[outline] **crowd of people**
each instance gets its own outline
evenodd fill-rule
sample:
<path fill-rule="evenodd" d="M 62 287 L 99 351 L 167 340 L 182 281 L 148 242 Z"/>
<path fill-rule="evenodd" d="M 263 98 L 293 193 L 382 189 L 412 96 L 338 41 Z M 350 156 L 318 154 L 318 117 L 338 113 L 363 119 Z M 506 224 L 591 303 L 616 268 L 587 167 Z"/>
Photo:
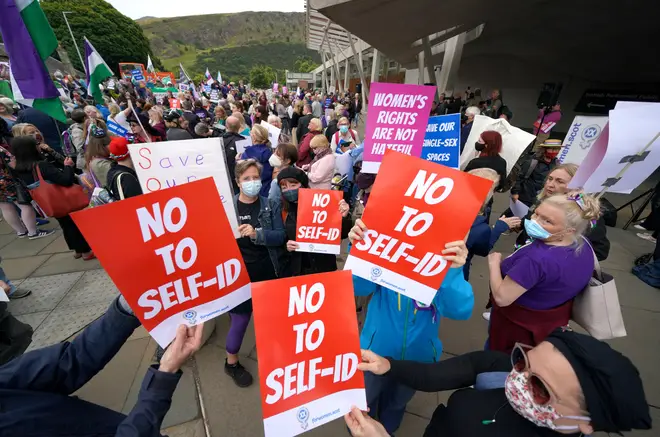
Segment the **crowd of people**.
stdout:
<path fill-rule="evenodd" d="M 609 245 L 598 199 L 567 187 L 578 166 L 558 165 L 556 157 L 561 144 L 548 138 L 526 156 L 509 196 L 530 208 L 525 218 L 508 211 L 491 226 L 492 192 L 506 189 L 507 165 L 500 152 L 507 146 L 496 131 L 484 131 L 477 140 L 477 155 L 464 171 L 492 181 L 491 191 L 465 240 L 450 242 L 440 250 L 450 268 L 431 305 L 423 304 L 381 284 L 354 276 L 357 311 L 367 312 L 359 335 L 369 414 L 354 410 L 345 417 L 353 437 L 391 436 L 400 428 L 406 406 L 417 391 L 457 390 L 446 405 L 438 406 L 424 436 L 516 436 L 587 435 L 595 431 L 615 432 L 650 428 L 651 421 L 639 373 L 630 361 L 603 342 L 568 329 L 573 302 L 591 281 L 595 261 L 607 258 Z M 121 78 L 104 89 L 104 102 L 92 102 L 80 80 L 58 76 L 70 97 L 65 99 L 71 124 L 62 126 L 25 108 L 17 112 L 13 101 L 0 99 L 0 122 L 10 127 L 0 148 L 0 204 L 4 217 L 19 237 L 40 238 L 54 232 L 43 228 L 29 194 L 39 180 L 65 187 L 80 184 L 91 193 L 103 188 L 114 202 L 143 194 L 127 144 L 221 137 L 226 157 L 239 221 L 237 242 L 252 282 L 334 271 L 338 268 L 335 255 L 298 252 L 295 239 L 300 188 L 343 190 L 343 199 L 335 206 L 342 216 L 342 237 L 352 244 L 362 239 L 370 224 L 360 218 L 378 175 L 361 172 L 362 142 L 356 129 L 362 112 L 360 95 L 352 93 L 333 94 L 310 90 L 276 93 L 224 82 L 210 85 L 220 98 L 213 102 L 203 88 L 191 83 L 187 90 L 156 99 L 150 89 Z M 157 435 L 183 362 L 201 346 L 201 326 L 181 329 L 156 366 L 149 369 L 136 407 L 127 417 L 67 396 L 85 383 L 112 358 L 139 323 L 121 297 L 76 340 L 23 354 L 19 347 L 0 369 L 0 390 L 11 414 L 10 435 L 30 435 L 43 427 L 61 436 L 75 422 L 78 428 L 106 435 Z M 476 303 L 486 308 L 485 349 L 440 362 L 443 347 L 438 337 L 441 316 L 462 321 L 471 317 L 476 304 L 468 275 L 474 255 L 488 258 L 490 293 L 488 301 Z M 464 112 L 463 138 L 476 114 L 512 119 L 498 89 L 485 101 L 478 90 L 441 98 L 433 107 L 433 114 Z M 252 304 L 250 299 L 229 311 L 231 323 L 226 339 L 225 373 L 240 387 L 251 386 L 254 376 L 241 365 L 238 354 L 251 318 Z M 94 259 L 93 252 L 68 214 L 55 217 L 75 258 Z M 505 258 L 491 249 L 504 232 L 519 232 L 515 253 Z M 6 278 L 0 276 L 0 283 L 11 299 L 22 297 Z M 108 124 L 123 126 L 130 133 L 121 137 L 110 133 Z M 279 138 L 271 142 L 265 122 L 282 130 Z M 240 152 L 237 143 L 250 139 L 251 146 Z"/>

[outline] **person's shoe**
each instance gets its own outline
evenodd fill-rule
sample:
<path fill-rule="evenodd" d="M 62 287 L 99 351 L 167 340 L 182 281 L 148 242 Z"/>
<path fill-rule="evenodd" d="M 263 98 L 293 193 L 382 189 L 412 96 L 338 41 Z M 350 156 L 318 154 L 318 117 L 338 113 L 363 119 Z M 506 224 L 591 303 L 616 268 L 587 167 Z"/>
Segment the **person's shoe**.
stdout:
<path fill-rule="evenodd" d="M 91 252 L 85 253 L 87 254 L 82 254 L 82 258 L 84 261 L 88 261 L 91 260 L 96 259 L 96 257 L 94 253 L 90 251 Z"/>
<path fill-rule="evenodd" d="M 648 229 L 647 229 L 640 224 L 636 224 L 635 223 L 634 228 L 642 231 L 648 231 Z"/>
<path fill-rule="evenodd" d="M 651 242 L 655 244 L 657 241 L 651 234 L 647 233 L 638 233 L 636 234 L 638 237 Z"/>
<path fill-rule="evenodd" d="M 491 312 L 486 311 L 488 312 L 483 312 L 482 315 L 483 319 L 490 322 Z"/>
<path fill-rule="evenodd" d="M 225 364 L 224 369 L 226 374 L 230 376 L 234 381 L 237 386 L 243 388 L 250 386 L 253 382 L 253 378 L 251 374 L 238 362 L 233 365 L 229 365 L 225 359 Z"/>
<path fill-rule="evenodd" d="M 40 218 L 36 218 L 36 222 L 37 226 L 42 226 L 50 223 L 51 222 L 47 219 Z"/>
<path fill-rule="evenodd" d="M 36 234 L 32 235 L 28 235 L 28 239 L 33 240 L 41 238 L 46 237 L 53 234 L 55 232 L 54 228 L 49 230 L 38 230 Z"/>
<path fill-rule="evenodd" d="M 29 296 L 32 292 L 31 290 L 23 289 L 16 289 L 13 293 L 8 295 L 9 299 L 12 300 L 20 299 Z"/>
<path fill-rule="evenodd" d="M 17 233 L 17 237 L 20 238 L 26 238 L 24 237 L 28 236 L 28 232 L 25 232 L 21 233 Z"/>
<path fill-rule="evenodd" d="M 75 252 L 73 256 L 74 259 L 80 259 L 82 256 L 82 254 L 77 252 Z"/>

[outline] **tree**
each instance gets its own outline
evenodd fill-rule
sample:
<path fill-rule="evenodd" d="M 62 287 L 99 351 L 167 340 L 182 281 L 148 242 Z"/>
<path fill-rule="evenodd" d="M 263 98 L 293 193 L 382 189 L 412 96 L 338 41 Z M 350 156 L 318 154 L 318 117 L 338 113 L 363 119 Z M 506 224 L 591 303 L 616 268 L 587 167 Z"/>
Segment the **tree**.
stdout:
<path fill-rule="evenodd" d="M 308 73 L 311 72 L 319 66 L 311 57 L 305 56 L 299 56 L 294 63 L 294 68 L 296 72 Z"/>
<path fill-rule="evenodd" d="M 254 88 L 269 88 L 276 79 L 276 74 L 272 67 L 268 66 L 260 65 L 255 65 L 250 71 L 249 75 L 251 86 Z"/>
<path fill-rule="evenodd" d="M 139 25 L 131 19 L 123 15 L 108 3 L 102 0 L 41 0 L 41 6 L 53 29 L 62 47 L 66 49 L 75 68 L 84 72 L 83 67 L 78 56 L 62 14 L 63 11 L 71 11 L 66 15 L 81 52 L 84 58 L 84 42 L 83 37 L 87 37 L 111 69 L 118 73 L 118 63 L 123 62 L 131 62 L 147 64 L 147 55 L 151 56 L 152 61 L 156 69 L 163 70 L 164 68 L 159 58 L 155 56 L 151 50 L 150 44 Z"/>

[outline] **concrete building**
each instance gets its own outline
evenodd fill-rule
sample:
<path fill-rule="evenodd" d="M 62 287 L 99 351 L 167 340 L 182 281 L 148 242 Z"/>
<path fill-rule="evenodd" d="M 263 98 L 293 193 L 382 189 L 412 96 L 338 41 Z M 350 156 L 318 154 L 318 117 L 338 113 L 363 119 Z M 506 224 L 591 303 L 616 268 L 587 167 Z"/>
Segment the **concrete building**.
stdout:
<path fill-rule="evenodd" d="M 505 103 L 514 113 L 514 125 L 530 128 L 538 112 L 536 101 L 544 83 L 560 82 L 564 85 L 560 97 L 564 115 L 556 130 L 565 131 L 576 114 L 575 107 L 587 90 L 623 91 L 634 99 L 660 101 L 660 58 L 658 54 L 660 30 L 654 23 L 646 2 L 597 2 L 591 0 L 573 3 L 514 0 L 493 3 L 481 0 L 459 1 L 412 0 L 404 2 L 386 2 L 382 0 L 309 0 L 307 44 L 309 48 L 320 51 L 325 62 L 316 70 L 317 86 L 355 89 L 356 83 L 376 81 L 437 84 L 439 92 L 463 92 L 467 87 L 480 88 L 485 99 L 493 88 L 501 89 Z M 594 100 L 588 107 L 606 112 L 609 104 Z M 322 76 L 331 78 L 328 84 L 323 82 Z M 363 79 L 358 75 L 361 62 Z M 355 51 L 349 46 L 353 40 Z"/>

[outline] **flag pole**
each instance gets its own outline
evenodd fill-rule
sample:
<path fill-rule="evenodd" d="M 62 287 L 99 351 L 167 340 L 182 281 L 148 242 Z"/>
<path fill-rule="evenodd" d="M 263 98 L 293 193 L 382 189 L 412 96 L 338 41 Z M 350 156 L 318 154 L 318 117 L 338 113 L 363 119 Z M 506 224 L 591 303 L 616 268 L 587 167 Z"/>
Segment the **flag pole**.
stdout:
<path fill-rule="evenodd" d="M 70 34 L 78 55 L 86 75 L 88 74 L 87 69 L 87 67 L 84 61 L 73 33 L 67 18 L 66 14 L 69 13 L 74 13 L 70 11 L 63 11 L 62 13 Z"/>

